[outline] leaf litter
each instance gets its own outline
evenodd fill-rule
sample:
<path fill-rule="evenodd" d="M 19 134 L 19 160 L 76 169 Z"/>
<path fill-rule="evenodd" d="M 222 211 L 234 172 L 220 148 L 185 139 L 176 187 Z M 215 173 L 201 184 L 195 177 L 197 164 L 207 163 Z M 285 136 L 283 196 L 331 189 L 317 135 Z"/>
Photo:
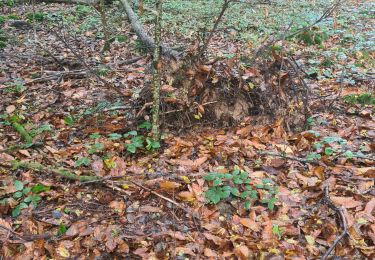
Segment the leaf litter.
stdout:
<path fill-rule="evenodd" d="M 373 105 L 362 105 L 345 102 L 342 98 L 327 99 L 323 96 L 313 101 L 311 106 L 316 113 L 308 121 L 308 128 L 291 133 L 281 118 L 273 123 L 254 123 L 254 116 L 245 117 L 238 126 L 218 128 L 206 127 L 194 129 L 184 134 L 167 131 L 161 149 L 139 155 L 129 155 L 121 140 L 124 132 L 138 127 L 126 114 L 111 109 L 126 106 L 90 77 L 83 76 L 84 71 L 70 51 L 51 34 L 40 32 L 40 38 L 46 43 L 52 42 L 59 55 L 75 73 L 74 78 L 61 73 L 44 82 L 50 71 L 62 71 L 56 64 L 31 51 L 30 42 L 6 47 L 1 54 L 7 57 L 0 63 L 6 68 L 0 73 L 2 95 L 1 112 L 6 117 L 18 114 L 25 116 L 24 127 L 28 132 L 39 129 L 33 137 L 33 143 L 42 142 L 43 146 L 8 151 L 7 148 L 20 142 L 20 138 L 10 125 L 1 120 L 0 163 L 1 180 L 0 197 L 0 238 L 2 256 L 9 259 L 21 259 L 31 256 L 38 258 L 115 258 L 181 259 L 186 258 L 224 258 L 233 259 L 266 258 L 307 259 L 321 257 L 331 248 L 336 256 L 373 259 L 375 250 L 374 187 L 374 138 Z M 278 192 L 272 209 L 259 200 L 253 202 L 247 211 L 242 200 L 224 199 L 214 205 L 206 203 L 205 193 L 211 186 L 203 177 L 208 173 L 225 174 L 237 168 L 246 172 L 252 185 L 262 185 L 265 178 L 278 187 Z M 80 37 L 83 56 L 102 63 L 118 65 L 118 69 L 105 76 L 116 85 L 126 85 L 124 96 L 136 95 L 139 87 L 145 84 L 147 56 L 123 69 L 119 60 L 134 53 L 128 43 L 117 43 L 109 55 L 99 58 L 100 46 L 93 36 L 93 30 Z M 101 178 L 81 183 L 66 180 L 50 174 L 49 170 L 39 172 L 20 168 L 12 169 L 8 167 L 14 159 L 67 169 L 77 175 L 97 176 Z M 341 87 L 330 78 L 322 78 L 310 84 L 316 85 L 314 91 L 340 97 L 351 94 L 361 94 L 374 84 L 360 81 L 356 86 Z M 36 195 L 39 201 L 35 206 L 28 205 L 20 210 L 18 217 L 12 217 L 12 213 L 21 200 Z M 16 77 L 25 80 L 26 91 L 5 91 Z M 30 191 L 14 196 L 17 192 L 29 187 L 48 187 L 35 194 Z M 39 10 L 60 11 L 61 5 L 38 5 Z M 243 76 L 253 78 L 258 71 L 248 69 Z M 259 189 L 256 194 L 262 199 L 268 195 Z M 18 38 L 24 37 L 24 32 L 13 30 Z M 337 38 L 333 37 L 326 45 L 335 45 Z M 218 38 L 213 45 L 220 45 L 224 39 Z M 164 87 L 169 93 L 175 90 L 169 85 Z M 17 57 L 11 55 L 15 51 L 23 55 Z M 342 233 L 344 238 L 335 243 Z M 359 54 L 351 58 L 354 63 Z"/>

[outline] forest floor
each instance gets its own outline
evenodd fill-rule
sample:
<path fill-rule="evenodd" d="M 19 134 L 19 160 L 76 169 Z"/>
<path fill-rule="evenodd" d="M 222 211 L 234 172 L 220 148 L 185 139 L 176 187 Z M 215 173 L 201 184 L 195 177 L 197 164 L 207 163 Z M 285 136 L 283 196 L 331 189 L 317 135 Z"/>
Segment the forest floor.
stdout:
<path fill-rule="evenodd" d="M 148 69 L 150 58 L 143 50 L 119 6 L 110 7 L 109 22 L 113 41 L 109 51 L 103 52 L 103 33 L 100 27 L 100 17 L 92 7 L 61 4 L 37 4 L 33 14 L 31 6 L 16 6 L 0 16 L 0 240 L 2 259 L 317 259 L 335 255 L 343 259 L 375 259 L 375 192 L 374 187 L 375 165 L 374 26 L 374 4 L 369 1 L 346 1 L 339 9 L 335 17 L 315 26 L 305 34 L 282 41 L 283 51 L 263 58 L 269 62 L 281 55 L 291 55 L 303 69 L 305 80 L 311 92 L 308 105 L 310 114 L 306 122 L 298 121 L 293 129 L 287 128 L 288 117 L 260 120 L 261 115 L 250 114 L 234 126 L 224 126 L 204 120 L 203 110 L 179 132 L 170 122 L 164 125 L 160 144 L 148 138 L 150 123 L 146 113 L 139 122 L 133 116 L 143 109 L 138 97 L 151 78 Z M 312 10 L 307 3 L 299 14 L 290 14 L 279 11 L 287 7 L 260 6 L 248 13 L 238 4 L 229 12 L 210 46 L 210 55 L 223 57 L 228 64 L 238 63 L 238 55 L 246 56 L 286 19 L 306 17 L 313 19 L 318 17 L 322 9 Z M 189 46 L 195 36 L 197 14 L 209 20 L 220 10 L 219 6 L 204 9 L 192 2 L 185 5 L 178 1 L 165 1 L 164 41 L 172 45 Z M 151 29 L 150 17 L 146 10 L 141 20 Z M 251 77 L 254 69 L 247 63 L 244 76 Z M 185 16 L 188 10 L 195 10 L 190 17 Z M 15 24 L 19 19 L 27 23 Z M 258 17 L 246 19 L 252 14 Z M 267 21 L 264 26 L 259 21 Z"/>

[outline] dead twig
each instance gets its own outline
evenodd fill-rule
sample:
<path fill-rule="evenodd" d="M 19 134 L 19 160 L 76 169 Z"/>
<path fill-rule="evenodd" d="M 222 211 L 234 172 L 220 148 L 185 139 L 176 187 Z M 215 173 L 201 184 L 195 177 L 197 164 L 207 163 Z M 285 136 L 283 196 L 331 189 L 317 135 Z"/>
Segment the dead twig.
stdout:
<path fill-rule="evenodd" d="M 348 231 L 347 222 L 343 212 L 343 209 L 341 208 L 336 207 L 331 200 L 329 194 L 329 187 L 327 184 L 324 188 L 324 191 L 323 204 L 325 204 L 339 215 L 341 221 L 341 225 L 343 229 L 342 233 L 337 237 L 329 248 L 326 252 L 321 258 L 321 260 L 326 260 L 337 245 L 344 237 L 348 235 Z"/>
<path fill-rule="evenodd" d="M 90 74 L 94 75 L 97 80 L 104 84 L 104 87 L 111 89 L 118 93 L 120 96 L 125 97 L 126 97 L 124 93 L 123 93 L 116 87 L 110 82 L 109 82 L 105 79 L 99 76 L 93 68 L 88 64 L 87 64 L 82 55 L 79 54 L 75 49 L 71 47 L 65 39 L 65 38 L 60 35 L 59 33 L 52 30 L 52 31 L 57 38 L 70 50 L 77 59 L 77 60 L 81 62 L 81 63 L 86 69 Z"/>
<path fill-rule="evenodd" d="M 286 159 L 297 161 L 303 163 L 316 163 L 318 162 L 310 160 L 303 158 L 297 157 L 285 154 L 286 153 L 280 153 L 264 151 L 258 151 L 257 153 L 260 155 L 267 155 L 271 156 L 280 157 Z"/>

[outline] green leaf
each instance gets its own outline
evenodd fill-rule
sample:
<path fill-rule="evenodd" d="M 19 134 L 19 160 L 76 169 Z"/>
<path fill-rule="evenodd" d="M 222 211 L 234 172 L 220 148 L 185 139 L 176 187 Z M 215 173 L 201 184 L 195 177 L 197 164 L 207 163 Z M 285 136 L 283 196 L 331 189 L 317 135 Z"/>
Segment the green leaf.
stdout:
<path fill-rule="evenodd" d="M 60 236 L 66 233 L 67 229 L 67 228 L 62 222 L 59 226 L 58 230 L 57 235 Z"/>
<path fill-rule="evenodd" d="M 333 155 L 334 151 L 331 147 L 326 147 L 325 150 L 325 154 L 328 156 Z"/>
<path fill-rule="evenodd" d="M 240 170 L 238 169 L 234 169 L 232 172 L 233 175 L 239 175 L 240 174 Z"/>
<path fill-rule="evenodd" d="M 242 171 L 239 176 L 242 180 L 243 178 L 243 180 L 248 178 L 248 173 L 243 171 Z"/>
<path fill-rule="evenodd" d="M 98 152 L 104 149 L 104 145 L 101 143 L 96 143 L 92 145 L 91 145 L 88 151 L 89 154 L 93 154 Z"/>
<path fill-rule="evenodd" d="M 246 201 L 244 205 L 244 208 L 247 210 L 249 210 L 251 206 L 251 202 L 250 201 Z"/>
<path fill-rule="evenodd" d="M 145 121 L 137 127 L 141 128 L 139 129 L 143 129 L 150 130 L 152 128 L 152 124 L 148 121 Z"/>
<path fill-rule="evenodd" d="M 16 217 L 20 215 L 22 209 L 28 208 L 28 205 L 26 203 L 22 202 L 20 204 L 15 207 L 12 211 L 12 217 Z"/>
<path fill-rule="evenodd" d="M 102 136 L 98 133 L 94 133 L 90 135 L 89 138 L 93 139 L 97 139 L 101 137 Z"/>
<path fill-rule="evenodd" d="M 50 186 L 46 186 L 42 184 L 37 184 L 33 186 L 31 190 L 34 194 L 37 194 L 41 192 L 48 191 L 50 190 Z"/>
<path fill-rule="evenodd" d="M 221 187 L 221 189 L 219 191 L 220 197 L 223 198 L 227 198 L 229 197 L 231 193 L 231 189 L 233 189 L 229 186 L 223 186 L 225 187 Z"/>
<path fill-rule="evenodd" d="M 213 172 L 207 174 L 202 178 L 207 181 L 212 181 L 217 178 L 217 173 Z"/>
<path fill-rule="evenodd" d="M 236 188 L 232 188 L 231 190 L 231 194 L 235 196 L 240 196 L 240 193 L 238 189 Z"/>
<path fill-rule="evenodd" d="M 22 182 L 18 180 L 15 180 L 14 183 L 14 185 L 17 191 L 19 191 L 23 190 L 24 186 Z"/>
<path fill-rule="evenodd" d="M 31 198 L 31 205 L 35 208 L 40 200 L 41 200 L 41 197 L 39 195 L 35 194 L 36 195 L 32 195 Z"/>
<path fill-rule="evenodd" d="M 245 191 L 241 193 L 240 197 L 243 199 L 248 198 L 246 197 L 250 197 L 251 191 Z"/>
<path fill-rule="evenodd" d="M 312 161 L 321 159 L 321 155 L 317 153 L 309 153 L 306 157 L 306 158 L 308 161 Z"/>
<path fill-rule="evenodd" d="M 65 125 L 70 126 L 72 126 L 75 122 L 74 118 L 70 115 L 69 115 L 65 117 L 64 120 Z"/>
<path fill-rule="evenodd" d="M 323 143 L 330 144 L 336 142 L 341 142 L 344 140 L 340 137 L 330 136 L 326 137 L 325 137 L 322 139 Z"/>
<path fill-rule="evenodd" d="M 258 195 L 257 197 L 257 191 L 253 190 L 252 189 L 250 196 L 250 198 L 255 199 L 257 199 Z"/>
<path fill-rule="evenodd" d="M 122 138 L 122 135 L 120 135 L 122 134 L 112 133 L 108 135 L 108 139 L 111 140 L 116 140 Z"/>
<path fill-rule="evenodd" d="M 269 210 L 273 210 L 274 209 L 274 205 L 277 200 L 277 199 L 273 197 L 274 198 L 269 199 L 267 203 L 267 206 Z"/>
<path fill-rule="evenodd" d="M 24 195 L 23 192 L 19 191 L 18 191 L 13 194 L 13 198 L 16 199 L 20 198 Z"/>
<path fill-rule="evenodd" d="M 229 173 L 225 173 L 224 176 L 224 178 L 229 179 L 227 180 L 233 179 L 233 175 Z"/>
<path fill-rule="evenodd" d="M 155 142 L 152 138 L 148 137 L 146 139 L 147 146 L 146 147 L 147 150 L 152 150 L 160 148 L 160 142 L 156 141 Z"/>
<path fill-rule="evenodd" d="M 352 159 L 354 156 L 353 152 L 350 151 L 346 151 L 344 154 L 344 156 L 348 158 L 348 159 Z"/>
<path fill-rule="evenodd" d="M 234 177 L 233 179 L 233 183 L 236 184 L 243 184 L 244 183 L 242 179 L 238 177 Z"/>
<path fill-rule="evenodd" d="M 27 197 L 23 200 L 25 203 L 30 203 L 32 200 L 32 195 L 31 195 Z"/>
<path fill-rule="evenodd" d="M 125 145 L 128 152 L 133 153 L 133 154 L 136 153 L 137 148 L 132 142 L 131 144 L 127 144 Z"/>
<path fill-rule="evenodd" d="M 208 203 L 217 204 L 221 199 L 220 193 L 217 189 L 216 187 L 214 188 L 209 188 L 205 193 L 205 197 Z"/>
<path fill-rule="evenodd" d="M 132 138 L 131 141 L 134 146 L 138 148 L 143 148 L 144 138 L 143 136 L 136 136 Z"/>
<path fill-rule="evenodd" d="M 123 135 L 126 139 L 128 137 L 131 136 L 137 136 L 138 135 L 137 131 L 133 130 L 134 131 L 130 131 Z"/>
<path fill-rule="evenodd" d="M 272 231 L 272 233 L 278 237 L 278 239 L 281 239 L 281 230 L 277 224 L 273 224 Z"/>
<path fill-rule="evenodd" d="M 31 191 L 31 188 L 27 187 L 29 188 L 24 188 L 22 191 L 22 193 L 26 195 L 28 193 Z"/>
<path fill-rule="evenodd" d="M 16 217 L 20 215 L 21 209 L 19 205 L 17 205 L 12 211 L 12 217 Z"/>
<path fill-rule="evenodd" d="M 213 181 L 213 186 L 218 186 L 222 184 L 222 183 L 221 179 L 218 179 L 218 178 Z"/>
<path fill-rule="evenodd" d="M 74 167 L 80 167 L 81 165 L 88 166 L 90 165 L 90 159 L 86 157 L 82 157 L 80 158 L 75 162 Z"/>

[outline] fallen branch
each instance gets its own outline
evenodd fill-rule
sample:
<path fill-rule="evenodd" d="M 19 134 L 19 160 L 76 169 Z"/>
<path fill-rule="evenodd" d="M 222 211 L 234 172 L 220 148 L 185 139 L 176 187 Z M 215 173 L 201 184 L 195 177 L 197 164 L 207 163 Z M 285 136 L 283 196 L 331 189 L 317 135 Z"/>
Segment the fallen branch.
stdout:
<path fill-rule="evenodd" d="M 0 161 L 0 166 L 17 169 L 18 168 L 22 168 L 39 172 L 46 172 L 71 180 L 75 180 L 83 182 L 87 181 L 91 181 L 99 179 L 98 177 L 94 176 L 77 175 L 63 168 L 59 168 L 59 169 L 46 166 L 43 165 L 35 162 L 31 162 L 13 161 L 10 163 L 4 163 Z"/>
<path fill-rule="evenodd" d="M 60 80 L 64 78 L 68 78 L 72 77 L 77 78 L 83 78 L 87 76 L 87 72 L 84 70 L 77 70 L 75 71 L 70 71 L 56 72 L 56 74 L 45 77 L 42 77 L 34 79 L 25 83 L 27 85 L 35 83 L 40 83 L 53 80 Z"/>
<path fill-rule="evenodd" d="M 7 148 L 3 149 L 0 150 L 0 153 L 7 153 L 17 151 L 23 149 L 34 148 L 38 147 L 42 147 L 44 145 L 43 142 L 32 142 L 34 143 L 18 144 L 14 145 Z"/>
<path fill-rule="evenodd" d="M 120 0 L 124 8 L 127 15 L 132 28 L 141 41 L 144 43 L 151 53 L 152 53 L 156 46 L 153 39 L 146 33 L 143 27 L 139 21 L 131 6 L 127 0 Z M 163 44 L 160 45 L 162 55 L 176 59 L 180 56 L 180 53 L 168 47 Z"/>
<path fill-rule="evenodd" d="M 304 158 L 297 157 L 288 155 L 284 153 L 280 153 L 264 151 L 258 151 L 256 152 L 260 155 L 267 155 L 271 156 L 280 157 L 286 159 L 292 160 L 304 163 L 316 163 L 316 161 L 309 160 Z"/>

